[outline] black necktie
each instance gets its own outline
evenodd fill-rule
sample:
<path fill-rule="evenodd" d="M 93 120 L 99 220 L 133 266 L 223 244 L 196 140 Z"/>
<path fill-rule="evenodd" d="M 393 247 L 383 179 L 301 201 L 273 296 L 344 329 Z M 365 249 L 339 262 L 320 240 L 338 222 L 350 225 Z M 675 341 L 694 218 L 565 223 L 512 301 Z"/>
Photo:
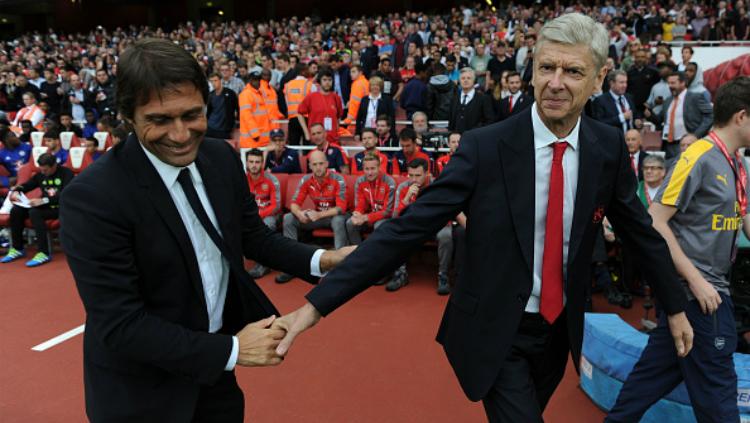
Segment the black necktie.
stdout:
<path fill-rule="evenodd" d="M 466 101 L 468 96 L 468 94 L 463 94 L 462 99 L 461 105 L 462 103 L 462 105 L 466 105 Z"/>
<path fill-rule="evenodd" d="M 254 298 L 265 314 L 261 318 L 273 315 L 279 316 L 279 313 L 249 276 L 246 271 L 233 260 L 228 247 L 210 220 L 199 198 L 191 179 L 189 168 L 184 168 L 180 173 L 177 180 L 181 186 L 192 209 L 204 229 L 221 253 L 227 260 L 233 273 L 240 279 L 240 283 L 245 284 L 252 291 Z"/>

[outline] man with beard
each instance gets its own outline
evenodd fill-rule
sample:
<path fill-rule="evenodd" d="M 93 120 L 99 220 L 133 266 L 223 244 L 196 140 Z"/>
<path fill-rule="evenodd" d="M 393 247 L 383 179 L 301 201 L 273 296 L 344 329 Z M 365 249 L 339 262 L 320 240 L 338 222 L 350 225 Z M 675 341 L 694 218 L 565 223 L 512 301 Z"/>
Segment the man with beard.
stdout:
<path fill-rule="evenodd" d="M 377 156 L 379 159 L 380 172 L 385 175 L 389 173 L 388 168 L 389 157 L 377 149 L 378 141 L 376 130 L 372 128 L 365 128 L 362 132 L 361 139 L 365 150 L 356 154 L 353 161 L 353 165 L 351 170 L 353 175 L 359 175 L 363 174 L 365 157 L 370 156 Z"/>
<path fill-rule="evenodd" d="M 647 53 L 645 49 L 640 49 L 635 53 L 634 64 L 627 72 L 627 91 L 632 97 L 634 102 L 635 114 L 642 117 L 644 111 L 644 104 L 648 99 L 651 89 L 660 79 L 658 71 L 647 63 Z"/>

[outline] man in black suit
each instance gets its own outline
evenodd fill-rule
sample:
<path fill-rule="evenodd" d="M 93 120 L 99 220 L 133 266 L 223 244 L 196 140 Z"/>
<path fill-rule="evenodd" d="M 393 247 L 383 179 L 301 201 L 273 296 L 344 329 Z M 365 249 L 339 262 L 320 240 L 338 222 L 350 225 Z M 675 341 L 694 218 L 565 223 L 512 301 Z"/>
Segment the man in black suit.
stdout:
<path fill-rule="evenodd" d="M 625 140 L 629 156 L 628 158 L 631 169 L 634 173 L 639 182 L 643 180 L 643 161 L 648 154 L 642 150 L 642 136 L 639 130 L 635 129 L 630 129 L 625 134 Z"/>
<path fill-rule="evenodd" d="M 465 392 L 472 401 L 483 400 L 488 419 L 493 422 L 541 422 L 545 406 L 563 376 L 570 350 L 575 364 L 579 363 L 583 334 L 584 308 L 593 246 L 605 214 L 626 243 L 632 246 L 666 314 L 675 340 L 675 354 L 684 357 L 692 348 L 692 329 L 683 312 L 686 302 L 664 241 L 652 227 L 650 218 L 636 195 L 636 185 L 621 132 L 581 115 L 585 102 L 605 76 L 604 66 L 609 40 L 606 29 L 588 16 L 572 13 L 548 22 L 541 30 L 535 54 L 534 85 L 536 102 L 526 111 L 499 123 L 465 133 L 459 148 L 443 172 L 401 216 L 382 225 L 340 267 L 326 275 L 322 283 L 307 295 L 308 304 L 275 322 L 289 331 L 276 352 L 285 355 L 295 336 L 312 325 L 394 269 L 409 254 L 462 210 L 467 216 L 465 264 L 453 290 L 437 335 Z"/>
<path fill-rule="evenodd" d="M 521 90 L 522 86 L 521 75 L 517 72 L 513 71 L 507 74 L 507 80 L 510 96 L 507 97 L 501 100 L 497 121 L 502 121 L 509 117 L 517 114 L 523 111 L 533 103 L 533 97 L 527 95 Z"/>
<path fill-rule="evenodd" d="M 462 69 L 459 76 L 460 88 L 458 94 L 454 96 L 451 103 L 449 123 L 449 130 L 452 131 L 460 132 L 486 125 L 494 121 L 494 115 L 490 97 L 482 93 L 475 89 L 476 76 L 474 70 L 468 67 Z"/>
<path fill-rule="evenodd" d="M 204 138 L 207 127 L 205 109 L 208 96 L 207 81 L 197 62 L 183 48 L 165 40 L 143 39 L 124 52 L 119 63 L 117 93 L 118 109 L 135 131 L 73 181 L 61 199 L 62 244 L 87 314 L 84 344 L 84 379 L 87 415 L 92 422 L 242 422 L 244 414 L 244 399 L 234 374 L 233 367 L 277 365 L 283 360 L 273 350 L 285 332 L 270 326 L 278 312 L 244 269 L 243 256 L 312 281 L 341 258 L 344 252 L 328 252 L 291 241 L 268 229 L 262 222 L 236 152 L 223 140 Z"/>
<path fill-rule="evenodd" d="M 630 95 L 626 93 L 628 84 L 627 79 L 627 74 L 621 70 L 613 70 L 607 76 L 610 89 L 608 93 L 603 93 L 594 99 L 592 106 L 593 117 L 601 122 L 615 127 L 620 129 L 622 133 L 626 132 L 631 129 L 641 127 L 641 117 L 634 108 L 635 103 Z"/>

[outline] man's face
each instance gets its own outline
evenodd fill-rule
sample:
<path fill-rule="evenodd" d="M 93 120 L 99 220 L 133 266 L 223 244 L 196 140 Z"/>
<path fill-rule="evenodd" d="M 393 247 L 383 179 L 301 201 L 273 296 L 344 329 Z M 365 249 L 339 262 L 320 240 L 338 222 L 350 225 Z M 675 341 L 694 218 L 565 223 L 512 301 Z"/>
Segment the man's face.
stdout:
<path fill-rule="evenodd" d="M 7 134 L 5 140 L 5 144 L 6 148 L 10 149 L 14 149 L 18 147 L 20 145 L 20 141 L 17 136 L 13 133 L 12 132 Z"/>
<path fill-rule="evenodd" d="M 385 73 L 386 74 L 390 73 L 392 71 L 391 64 L 389 60 L 382 60 L 379 67 L 381 72 Z"/>
<path fill-rule="evenodd" d="M 627 89 L 627 76 L 623 75 L 617 75 L 614 80 L 610 82 L 610 90 L 617 95 L 624 95 Z"/>
<path fill-rule="evenodd" d="M 45 165 L 39 166 L 39 170 L 43 175 L 48 177 L 53 175 L 56 172 L 57 168 L 57 164 L 52 164 L 54 165 L 50 166 Z"/>
<path fill-rule="evenodd" d="M 641 67 L 645 66 L 647 62 L 647 55 L 645 51 L 643 50 L 638 50 L 635 54 L 634 58 L 636 66 Z"/>
<path fill-rule="evenodd" d="M 26 86 L 27 82 L 27 81 L 26 77 L 22 75 L 17 75 L 15 81 L 16 81 L 16 85 L 22 87 Z"/>
<path fill-rule="evenodd" d="M 465 72 L 460 74 L 459 79 L 460 84 L 462 89 L 466 91 L 470 91 L 474 86 L 475 80 L 475 76 L 470 72 Z"/>
<path fill-rule="evenodd" d="M 271 78 L 272 75 L 270 70 L 268 69 L 263 69 L 261 72 L 261 79 L 267 82 L 270 82 Z"/>
<path fill-rule="evenodd" d="M 104 84 L 107 82 L 108 78 L 108 76 L 106 72 L 102 70 L 100 70 L 96 72 L 96 78 L 98 83 L 100 84 Z"/>
<path fill-rule="evenodd" d="M 209 81 L 216 92 L 222 88 L 220 77 L 214 76 L 209 79 Z"/>
<path fill-rule="evenodd" d="M 247 156 L 246 163 L 248 173 L 252 175 L 252 176 L 256 176 L 260 174 L 262 169 L 263 162 L 262 157 L 248 154 Z"/>
<path fill-rule="evenodd" d="M 408 139 L 401 139 L 400 142 L 400 146 L 402 150 L 405 155 L 410 156 L 416 151 L 416 144 L 414 140 Z"/>
<path fill-rule="evenodd" d="M 666 79 L 672 71 L 671 67 L 667 66 L 662 66 L 659 68 L 659 72 L 661 79 Z"/>
<path fill-rule="evenodd" d="M 149 151 L 162 161 L 173 166 L 180 167 L 187 166 L 195 160 L 200 144 L 203 140 L 207 127 L 207 122 L 205 114 L 205 103 L 199 90 L 190 83 L 185 82 L 177 85 L 172 89 L 164 90 L 158 95 L 152 93 L 149 100 L 145 105 L 137 106 L 134 113 L 133 122 L 134 131 L 144 148 Z"/>
<path fill-rule="evenodd" d="M 321 152 L 317 152 L 317 154 L 313 154 L 310 159 L 309 162 L 310 167 L 314 176 L 320 178 L 324 177 L 328 168 L 328 162 L 325 155 Z"/>
<path fill-rule="evenodd" d="M 507 78 L 508 87 L 511 94 L 515 94 L 520 90 L 521 86 L 521 80 L 520 76 L 516 75 Z"/>
<path fill-rule="evenodd" d="M 229 80 L 232 75 L 232 72 L 229 66 L 227 65 L 223 65 L 221 66 L 220 67 L 220 72 L 225 80 Z"/>
<path fill-rule="evenodd" d="M 460 142 L 461 136 L 457 134 L 453 134 L 449 136 L 448 141 L 448 146 L 452 155 L 458 148 Z"/>
<path fill-rule="evenodd" d="M 425 185 L 426 173 L 424 169 L 420 166 L 415 168 L 409 167 L 407 171 L 409 181 L 411 185 L 416 185 L 420 187 L 424 187 Z"/>
<path fill-rule="evenodd" d="M 683 80 L 682 82 L 677 75 L 673 75 L 668 77 L 667 81 L 668 85 L 673 97 L 677 97 L 685 88 L 686 84 Z"/>
<path fill-rule="evenodd" d="M 644 182 L 651 186 L 655 186 L 659 185 L 663 182 L 665 175 L 665 170 L 664 166 L 655 161 L 646 161 L 643 166 L 643 176 Z"/>
<path fill-rule="evenodd" d="M 91 154 L 92 154 L 96 151 L 97 147 L 97 143 L 95 141 L 89 140 L 88 139 L 84 141 L 86 151 Z"/>
<path fill-rule="evenodd" d="M 365 176 L 367 181 L 372 181 L 376 180 L 379 176 L 380 165 L 378 160 L 363 160 L 363 172 Z"/>
<path fill-rule="evenodd" d="M 48 70 L 45 70 L 44 74 L 45 76 L 45 80 L 49 83 L 53 83 L 55 80 L 55 76 L 53 72 Z"/>
<path fill-rule="evenodd" d="M 584 46 L 578 46 L 549 42 L 544 42 L 536 47 L 534 60 L 533 83 L 538 110 L 542 118 L 552 121 L 561 121 L 578 118 L 587 101 L 597 87 L 601 86 L 605 73 L 605 69 L 596 69 L 591 52 Z"/>
<path fill-rule="evenodd" d="M 421 114 L 416 115 L 412 117 L 412 121 L 414 130 L 419 134 L 421 134 L 428 131 L 429 128 L 428 125 L 427 117 Z"/>
<path fill-rule="evenodd" d="M 689 49 L 683 49 L 681 52 L 682 59 L 683 63 L 688 63 L 691 61 L 692 55 L 692 54 Z"/>
<path fill-rule="evenodd" d="M 53 151 L 57 151 L 58 148 L 60 144 L 59 140 L 55 138 L 43 138 L 43 142 L 45 146 L 47 146 L 49 150 Z"/>
<path fill-rule="evenodd" d="M 640 151 L 642 139 L 639 131 L 632 129 L 634 130 L 628 130 L 625 134 L 625 140 L 627 147 L 629 153 L 633 154 Z"/>
<path fill-rule="evenodd" d="M 67 115 L 62 115 L 60 118 L 60 122 L 62 126 L 66 127 L 66 128 L 71 126 L 72 122 L 72 117 Z"/>
<path fill-rule="evenodd" d="M 74 74 L 70 76 L 70 82 L 72 87 L 76 90 L 80 89 L 81 85 L 80 78 L 78 75 Z"/>
<path fill-rule="evenodd" d="M 370 150 L 374 149 L 377 145 L 377 139 L 375 135 L 371 132 L 367 131 L 362 133 L 362 138 L 363 146 L 364 146 L 366 150 Z"/>
<path fill-rule="evenodd" d="M 249 83 L 255 90 L 259 89 L 260 85 L 260 78 L 256 77 L 252 77 L 249 79 Z"/>
<path fill-rule="evenodd" d="M 377 132 L 379 136 L 383 136 L 389 133 L 390 131 L 390 126 L 387 121 L 383 120 L 378 120 L 376 123 L 376 132 Z"/>
<path fill-rule="evenodd" d="M 314 125 L 310 130 L 310 134 L 311 142 L 316 146 L 320 145 L 324 143 L 326 139 L 326 133 L 322 125 Z"/>
<path fill-rule="evenodd" d="M 680 140 L 680 144 L 679 144 L 681 152 L 684 152 L 690 145 L 696 141 L 697 141 L 697 137 L 691 134 L 687 135 L 686 135 Z"/>
<path fill-rule="evenodd" d="M 360 73 L 358 69 L 356 68 L 352 68 L 350 71 L 350 75 L 352 80 L 355 80 L 359 77 Z"/>
<path fill-rule="evenodd" d="M 34 104 L 35 103 L 35 99 L 33 95 L 26 93 L 28 94 L 23 94 L 22 98 L 25 106 L 30 106 Z"/>
<path fill-rule="evenodd" d="M 332 90 L 333 84 L 333 79 L 328 76 L 324 76 L 320 78 L 320 83 L 322 91 L 326 92 L 330 92 Z"/>
<path fill-rule="evenodd" d="M 685 69 L 685 75 L 688 81 L 686 85 L 688 85 L 692 83 L 697 73 L 697 68 L 693 65 L 687 65 Z"/>

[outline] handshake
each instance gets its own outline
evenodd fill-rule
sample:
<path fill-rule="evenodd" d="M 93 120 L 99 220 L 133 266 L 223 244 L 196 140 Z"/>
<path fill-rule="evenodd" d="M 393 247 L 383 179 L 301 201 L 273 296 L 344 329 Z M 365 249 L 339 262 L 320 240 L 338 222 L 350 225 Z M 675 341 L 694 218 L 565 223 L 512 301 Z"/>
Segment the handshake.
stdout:
<path fill-rule="evenodd" d="M 249 324 L 236 335 L 239 342 L 237 365 L 250 367 L 257 366 L 274 366 L 280 364 L 283 360 L 297 335 L 315 325 L 322 316 L 312 305 L 308 303 L 294 312 L 279 318 L 274 316 Z"/>
<path fill-rule="evenodd" d="M 237 365 L 242 366 L 274 366 L 280 364 L 297 336 L 304 331 L 315 325 L 322 315 L 309 303 L 293 312 L 282 317 L 271 316 L 262 320 L 249 324 L 236 335 L 239 342 Z M 334 250 L 325 251 L 321 256 L 319 265 L 322 272 L 327 272 L 343 261 L 357 246 L 349 246 Z"/>

